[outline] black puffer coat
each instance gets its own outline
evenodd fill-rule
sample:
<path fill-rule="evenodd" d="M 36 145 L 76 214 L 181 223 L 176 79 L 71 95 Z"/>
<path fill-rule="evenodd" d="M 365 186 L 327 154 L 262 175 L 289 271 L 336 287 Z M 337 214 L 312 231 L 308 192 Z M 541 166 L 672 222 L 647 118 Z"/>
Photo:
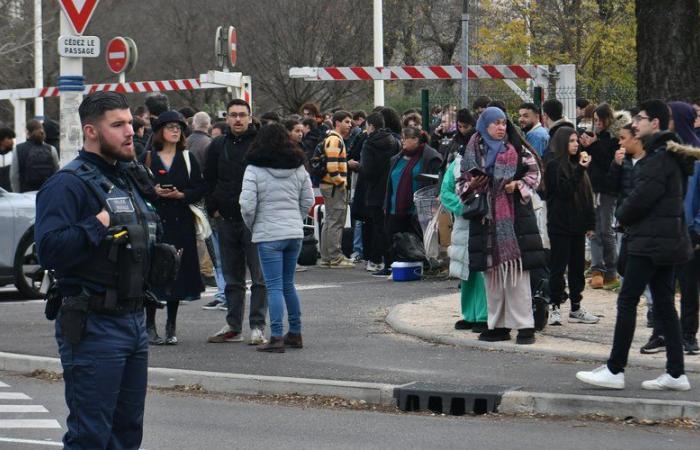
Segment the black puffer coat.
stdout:
<path fill-rule="evenodd" d="M 513 199 L 515 207 L 515 231 L 520 251 L 524 270 L 534 270 L 546 267 L 547 260 L 531 201 L 523 205 L 520 193 L 517 189 L 513 195 Z M 481 221 L 472 220 L 470 224 L 469 251 L 469 262 L 470 270 L 483 272 L 487 269 L 486 238 L 487 228 Z M 522 179 L 527 172 L 527 168 L 522 162 L 522 156 L 520 156 L 514 180 Z"/>
<path fill-rule="evenodd" d="M 585 181 L 586 169 L 578 164 L 578 155 L 573 157 L 575 165 L 569 177 L 559 168 L 562 162 L 560 158 L 553 159 L 547 164 L 545 174 L 545 184 L 547 188 L 547 227 L 549 235 L 572 236 L 582 235 L 589 231 L 595 229 L 595 214 L 591 195 L 587 196 L 580 195 L 577 202 L 576 195 L 583 184 L 588 185 Z"/>
<path fill-rule="evenodd" d="M 361 160 L 360 173 L 365 185 L 365 199 L 366 206 L 375 208 L 384 206 L 386 190 L 391 158 L 400 151 L 400 143 L 398 139 L 392 132 L 387 129 L 381 129 L 367 136 L 361 152 Z"/>
<path fill-rule="evenodd" d="M 622 203 L 633 190 L 634 188 L 634 177 L 635 167 L 631 156 L 625 155 L 622 166 L 612 162 L 607 177 L 608 192 L 617 194 L 617 204 L 618 210 Z"/>
<path fill-rule="evenodd" d="M 688 174 L 693 170 L 693 163 L 682 156 L 667 151 L 666 144 L 670 141 L 678 141 L 677 135 L 670 132 L 660 132 L 646 139 L 644 145 L 648 155 L 637 163 L 634 174 L 634 188 L 616 212 L 616 216 L 625 229 L 627 236 L 627 254 L 648 257 L 657 265 L 668 265 L 681 264 L 690 260 L 692 253 L 688 231 L 684 218 L 683 201 Z"/>
<path fill-rule="evenodd" d="M 592 157 L 588 172 L 594 192 L 614 195 L 616 193 L 610 190 L 606 181 L 607 175 L 614 158 L 615 153 L 619 148 L 619 141 L 607 131 L 602 131 L 597 136 L 597 140 L 587 148 L 584 148 Z"/>

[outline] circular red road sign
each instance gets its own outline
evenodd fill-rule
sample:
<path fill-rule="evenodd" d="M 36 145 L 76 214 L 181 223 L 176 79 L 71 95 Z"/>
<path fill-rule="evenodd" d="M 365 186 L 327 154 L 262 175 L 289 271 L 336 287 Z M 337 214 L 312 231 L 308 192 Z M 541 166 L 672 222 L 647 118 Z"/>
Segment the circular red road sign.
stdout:
<path fill-rule="evenodd" d="M 231 65 L 231 67 L 235 67 L 237 60 L 237 32 L 234 26 L 229 26 L 229 35 L 228 39 L 229 45 L 229 58 Z"/>
<path fill-rule="evenodd" d="M 106 59 L 108 67 L 113 73 L 118 74 L 125 70 L 130 60 L 130 50 L 127 41 L 121 37 L 112 38 L 107 45 L 106 52 Z"/>

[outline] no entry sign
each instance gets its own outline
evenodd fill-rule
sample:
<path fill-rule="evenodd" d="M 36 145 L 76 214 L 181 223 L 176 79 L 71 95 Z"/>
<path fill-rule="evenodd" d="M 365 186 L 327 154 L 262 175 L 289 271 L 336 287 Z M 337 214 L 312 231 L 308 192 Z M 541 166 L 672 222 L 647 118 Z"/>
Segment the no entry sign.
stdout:
<path fill-rule="evenodd" d="M 125 71 L 130 61 L 130 49 L 127 40 L 122 37 L 115 37 L 107 43 L 106 54 L 106 59 L 108 67 L 113 73 L 118 74 Z"/>
<path fill-rule="evenodd" d="M 228 35 L 229 57 L 230 62 L 232 68 L 235 67 L 237 60 L 237 32 L 235 27 L 231 26 L 229 28 Z"/>

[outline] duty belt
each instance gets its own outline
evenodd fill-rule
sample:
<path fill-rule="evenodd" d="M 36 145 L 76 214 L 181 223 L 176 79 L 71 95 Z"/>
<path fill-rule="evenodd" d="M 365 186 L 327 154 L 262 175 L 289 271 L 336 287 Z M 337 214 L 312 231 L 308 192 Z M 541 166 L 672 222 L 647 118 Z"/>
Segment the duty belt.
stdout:
<path fill-rule="evenodd" d="M 88 302 L 88 311 L 93 313 L 111 315 L 121 315 L 138 311 L 143 309 L 144 303 L 144 299 L 142 298 L 119 300 L 114 308 L 107 308 L 105 305 L 105 296 L 96 296 L 94 295 L 89 297 Z"/>

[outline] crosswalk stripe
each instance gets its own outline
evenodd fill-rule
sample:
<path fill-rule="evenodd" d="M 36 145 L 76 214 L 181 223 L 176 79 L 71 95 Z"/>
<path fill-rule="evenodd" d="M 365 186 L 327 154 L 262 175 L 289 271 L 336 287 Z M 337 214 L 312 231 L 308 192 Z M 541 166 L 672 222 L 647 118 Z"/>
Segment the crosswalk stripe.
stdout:
<path fill-rule="evenodd" d="M 6 384 L 1 381 L 0 382 L 0 388 L 5 388 L 10 387 L 10 386 Z"/>
<path fill-rule="evenodd" d="M 44 406 L 40 405 L 0 405 L 0 413 L 44 413 L 49 412 Z"/>
<path fill-rule="evenodd" d="M 53 428 L 61 428 L 61 426 L 57 420 L 50 419 L 44 420 L 18 419 L 1 420 L 0 418 L 0 429 L 28 428 L 40 428 L 44 429 Z"/>
<path fill-rule="evenodd" d="M 23 393 L 5 392 L 0 392 L 0 400 L 31 400 L 31 397 L 30 397 Z"/>
<path fill-rule="evenodd" d="M 27 444 L 36 445 L 58 447 L 63 447 L 63 442 L 48 441 L 44 441 L 27 439 L 9 438 L 0 437 L 0 442 Z"/>

